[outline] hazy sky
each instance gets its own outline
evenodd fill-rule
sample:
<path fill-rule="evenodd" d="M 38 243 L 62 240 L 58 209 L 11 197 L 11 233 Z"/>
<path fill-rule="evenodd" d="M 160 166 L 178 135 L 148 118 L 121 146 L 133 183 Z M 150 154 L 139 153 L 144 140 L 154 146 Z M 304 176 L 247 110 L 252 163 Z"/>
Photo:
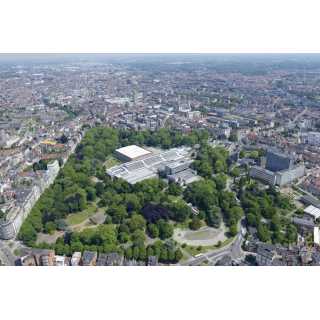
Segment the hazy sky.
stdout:
<path fill-rule="evenodd" d="M 310 0 L 116 0 L 1 0 L 0 9 L 0 52 L 7 52 L 320 52 L 319 32 L 320 28 L 320 1 Z"/>

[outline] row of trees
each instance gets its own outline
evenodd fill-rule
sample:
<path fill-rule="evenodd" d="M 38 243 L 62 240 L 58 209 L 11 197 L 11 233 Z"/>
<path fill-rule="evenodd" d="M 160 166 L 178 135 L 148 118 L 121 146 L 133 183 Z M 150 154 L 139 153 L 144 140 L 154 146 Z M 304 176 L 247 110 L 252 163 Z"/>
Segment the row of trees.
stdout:
<path fill-rule="evenodd" d="M 197 157 L 193 165 L 194 167 L 200 175 L 206 178 L 211 178 L 213 173 L 218 174 L 227 173 L 228 169 L 228 161 L 229 153 L 225 148 L 221 147 L 217 147 L 213 148 L 206 143 L 203 143 L 197 153 Z"/>
<path fill-rule="evenodd" d="M 194 130 L 188 134 L 184 134 L 176 130 L 163 128 L 156 131 L 151 131 L 147 130 L 143 131 L 137 131 L 121 130 L 119 133 L 119 137 L 124 145 L 134 144 L 161 147 L 165 149 L 181 146 L 183 145 L 188 146 L 194 146 L 195 144 L 199 144 L 206 143 L 209 137 L 209 134 L 207 130 Z"/>

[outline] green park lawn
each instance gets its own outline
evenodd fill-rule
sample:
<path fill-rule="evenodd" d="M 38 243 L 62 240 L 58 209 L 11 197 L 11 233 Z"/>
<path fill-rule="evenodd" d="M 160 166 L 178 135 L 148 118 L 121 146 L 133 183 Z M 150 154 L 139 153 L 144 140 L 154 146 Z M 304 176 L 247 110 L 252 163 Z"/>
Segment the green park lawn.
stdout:
<path fill-rule="evenodd" d="M 70 225 L 75 225 L 79 224 L 83 222 L 91 216 L 94 215 L 97 209 L 96 204 L 90 204 L 87 209 L 84 210 L 78 213 L 70 214 L 66 219 L 67 224 Z"/>

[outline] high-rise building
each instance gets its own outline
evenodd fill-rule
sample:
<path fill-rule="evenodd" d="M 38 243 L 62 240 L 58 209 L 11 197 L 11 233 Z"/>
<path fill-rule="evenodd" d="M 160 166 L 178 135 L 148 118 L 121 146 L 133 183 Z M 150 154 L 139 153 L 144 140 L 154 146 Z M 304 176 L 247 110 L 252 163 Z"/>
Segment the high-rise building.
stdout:
<path fill-rule="evenodd" d="M 290 169 L 294 166 L 294 161 L 293 157 L 287 154 L 272 150 L 268 150 L 267 152 L 266 159 L 266 169 L 273 172 Z"/>

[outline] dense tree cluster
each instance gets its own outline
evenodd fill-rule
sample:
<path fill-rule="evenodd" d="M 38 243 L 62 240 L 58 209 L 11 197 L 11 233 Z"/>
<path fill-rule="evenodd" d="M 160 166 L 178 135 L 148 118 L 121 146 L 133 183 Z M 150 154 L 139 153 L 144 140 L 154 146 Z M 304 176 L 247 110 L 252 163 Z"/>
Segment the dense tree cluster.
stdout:
<path fill-rule="evenodd" d="M 227 150 L 221 147 L 210 147 L 207 143 L 203 143 L 197 153 L 197 157 L 193 165 L 194 167 L 200 175 L 206 178 L 211 178 L 213 173 L 226 173 L 228 169 L 228 165 L 227 161 L 229 154 Z"/>
<path fill-rule="evenodd" d="M 204 179 L 188 186 L 184 194 L 186 200 L 190 202 L 201 210 L 198 218 L 204 218 L 209 226 L 219 227 L 221 222 L 221 213 L 226 224 L 235 232 L 230 231 L 231 235 L 235 235 L 237 232 L 237 225 L 243 214 L 243 210 L 238 204 L 234 193 L 229 191 L 218 190 L 214 180 Z"/>
<path fill-rule="evenodd" d="M 6 215 L 5 212 L 0 209 L 0 220 L 5 218 Z"/>
<path fill-rule="evenodd" d="M 106 158 L 119 144 L 117 132 L 113 129 L 100 127 L 89 130 L 77 148 L 75 154 L 71 156 L 66 164 L 61 170 L 53 185 L 46 190 L 41 196 L 22 226 L 19 233 L 19 238 L 27 244 L 31 246 L 35 243 L 38 232 L 45 232 L 52 233 L 58 226 L 58 221 L 67 217 L 68 214 L 84 210 L 87 206 L 89 201 L 93 201 L 96 196 L 95 184 L 90 178 L 94 176 L 103 178 L 105 175 L 105 171 L 103 167 L 103 162 Z"/>
<path fill-rule="evenodd" d="M 40 160 L 39 161 L 34 163 L 32 167 L 34 171 L 41 170 L 47 170 L 47 161 L 46 161 L 42 159 Z"/>
<path fill-rule="evenodd" d="M 289 198 L 281 194 L 273 188 L 269 188 L 265 190 L 260 190 L 255 182 L 245 187 L 245 191 L 241 192 L 241 204 L 245 211 L 248 225 L 257 229 L 257 235 L 259 239 L 264 242 L 269 242 L 285 244 L 295 243 L 297 239 L 297 231 L 295 226 L 291 222 L 287 215 L 291 211 L 295 209 L 295 207 L 291 202 Z"/>
<path fill-rule="evenodd" d="M 207 142 L 209 135 L 208 131 L 204 130 L 194 130 L 188 134 L 184 134 L 176 130 L 163 128 L 156 131 L 136 131 L 122 130 L 119 132 L 119 136 L 125 146 L 126 145 L 134 144 L 160 147 L 166 149 L 183 145 L 188 146 L 195 146 L 193 145 Z"/>

